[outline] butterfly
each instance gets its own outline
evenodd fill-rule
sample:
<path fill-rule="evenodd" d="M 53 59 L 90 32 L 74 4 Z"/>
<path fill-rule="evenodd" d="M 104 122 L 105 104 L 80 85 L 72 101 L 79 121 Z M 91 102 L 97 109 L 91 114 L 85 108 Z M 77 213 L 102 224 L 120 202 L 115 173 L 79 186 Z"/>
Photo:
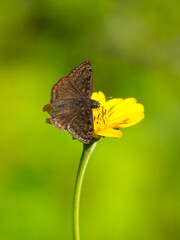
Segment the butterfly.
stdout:
<path fill-rule="evenodd" d="M 48 106 L 49 104 L 44 107 L 44 111 L 45 109 L 50 108 L 51 123 L 60 130 L 67 131 L 76 139 L 86 144 L 90 143 L 93 137 L 94 129 L 93 119 L 93 115 L 92 108 L 100 108 L 100 103 L 96 101 L 91 99 L 93 83 L 93 74 L 92 67 L 90 61 L 86 61 L 81 64 L 72 70 L 67 76 L 63 77 L 52 87 L 51 94 L 51 99 L 50 101 L 51 107 Z"/>

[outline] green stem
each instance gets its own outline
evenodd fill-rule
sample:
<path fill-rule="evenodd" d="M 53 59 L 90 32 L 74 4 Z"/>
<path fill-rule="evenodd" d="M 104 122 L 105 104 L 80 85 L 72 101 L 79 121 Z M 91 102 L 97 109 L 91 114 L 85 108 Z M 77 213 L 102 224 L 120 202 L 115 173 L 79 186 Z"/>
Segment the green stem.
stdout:
<path fill-rule="evenodd" d="M 74 193 L 73 212 L 73 234 L 74 240 L 80 240 L 79 225 L 79 214 L 80 196 L 82 184 L 83 179 L 85 171 L 89 158 L 96 146 L 97 142 L 97 140 L 93 140 L 90 144 L 83 144 L 83 150 L 77 174 L 75 186 Z"/>

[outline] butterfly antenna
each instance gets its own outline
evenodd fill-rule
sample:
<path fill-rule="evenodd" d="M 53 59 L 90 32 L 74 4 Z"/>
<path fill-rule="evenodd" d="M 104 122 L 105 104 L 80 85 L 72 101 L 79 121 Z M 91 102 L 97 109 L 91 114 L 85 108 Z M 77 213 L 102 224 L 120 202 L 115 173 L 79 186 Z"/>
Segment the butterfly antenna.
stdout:
<path fill-rule="evenodd" d="M 106 99 L 111 98 L 113 97 L 111 96 L 107 97 L 106 98 Z M 102 99 L 99 99 L 100 102 L 103 98 L 100 98 Z"/>

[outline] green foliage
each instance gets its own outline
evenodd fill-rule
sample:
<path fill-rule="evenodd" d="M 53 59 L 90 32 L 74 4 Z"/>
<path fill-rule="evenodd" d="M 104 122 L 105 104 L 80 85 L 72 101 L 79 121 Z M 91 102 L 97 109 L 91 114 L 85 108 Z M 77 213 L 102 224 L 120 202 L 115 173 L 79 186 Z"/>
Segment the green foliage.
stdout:
<path fill-rule="evenodd" d="M 51 87 L 63 76 L 83 61 L 90 60 L 92 64 L 94 73 L 94 91 L 102 90 L 107 96 L 120 97 L 134 97 L 145 106 L 145 118 L 142 123 L 131 128 L 123 129 L 123 137 L 119 139 L 101 139 L 89 162 L 83 185 L 82 192 L 80 215 L 80 228 L 82 240 L 135 240 L 174 240 L 178 239 L 180 215 L 179 208 L 179 192 L 180 182 L 179 176 L 180 108 L 179 92 L 180 88 L 180 64 L 179 31 L 180 21 L 178 0 L 165 1 L 159 0 L 148 1 L 88 0 L 67 1 L 49 0 L 43 1 L 15 0 L 13 1 L 1 1 L 0 32 L 0 76 L 1 117 L 0 196 L 0 240 L 33 240 L 72 239 L 72 209 L 73 191 L 77 169 L 82 149 L 82 143 L 72 139 L 71 135 L 44 123 L 44 119 L 49 116 L 42 111 L 43 106 L 49 103 Z"/>

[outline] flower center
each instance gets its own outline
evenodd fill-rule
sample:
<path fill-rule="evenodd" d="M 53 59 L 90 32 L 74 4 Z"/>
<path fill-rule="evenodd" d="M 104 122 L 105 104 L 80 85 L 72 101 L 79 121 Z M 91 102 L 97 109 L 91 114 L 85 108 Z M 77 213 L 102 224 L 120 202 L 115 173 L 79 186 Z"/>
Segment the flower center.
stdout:
<path fill-rule="evenodd" d="M 109 120 L 107 116 L 107 110 L 102 106 L 98 107 L 100 108 L 94 109 L 93 108 L 93 113 L 94 129 L 96 133 L 97 129 L 100 129 L 105 128 L 103 127 L 109 123 Z"/>

